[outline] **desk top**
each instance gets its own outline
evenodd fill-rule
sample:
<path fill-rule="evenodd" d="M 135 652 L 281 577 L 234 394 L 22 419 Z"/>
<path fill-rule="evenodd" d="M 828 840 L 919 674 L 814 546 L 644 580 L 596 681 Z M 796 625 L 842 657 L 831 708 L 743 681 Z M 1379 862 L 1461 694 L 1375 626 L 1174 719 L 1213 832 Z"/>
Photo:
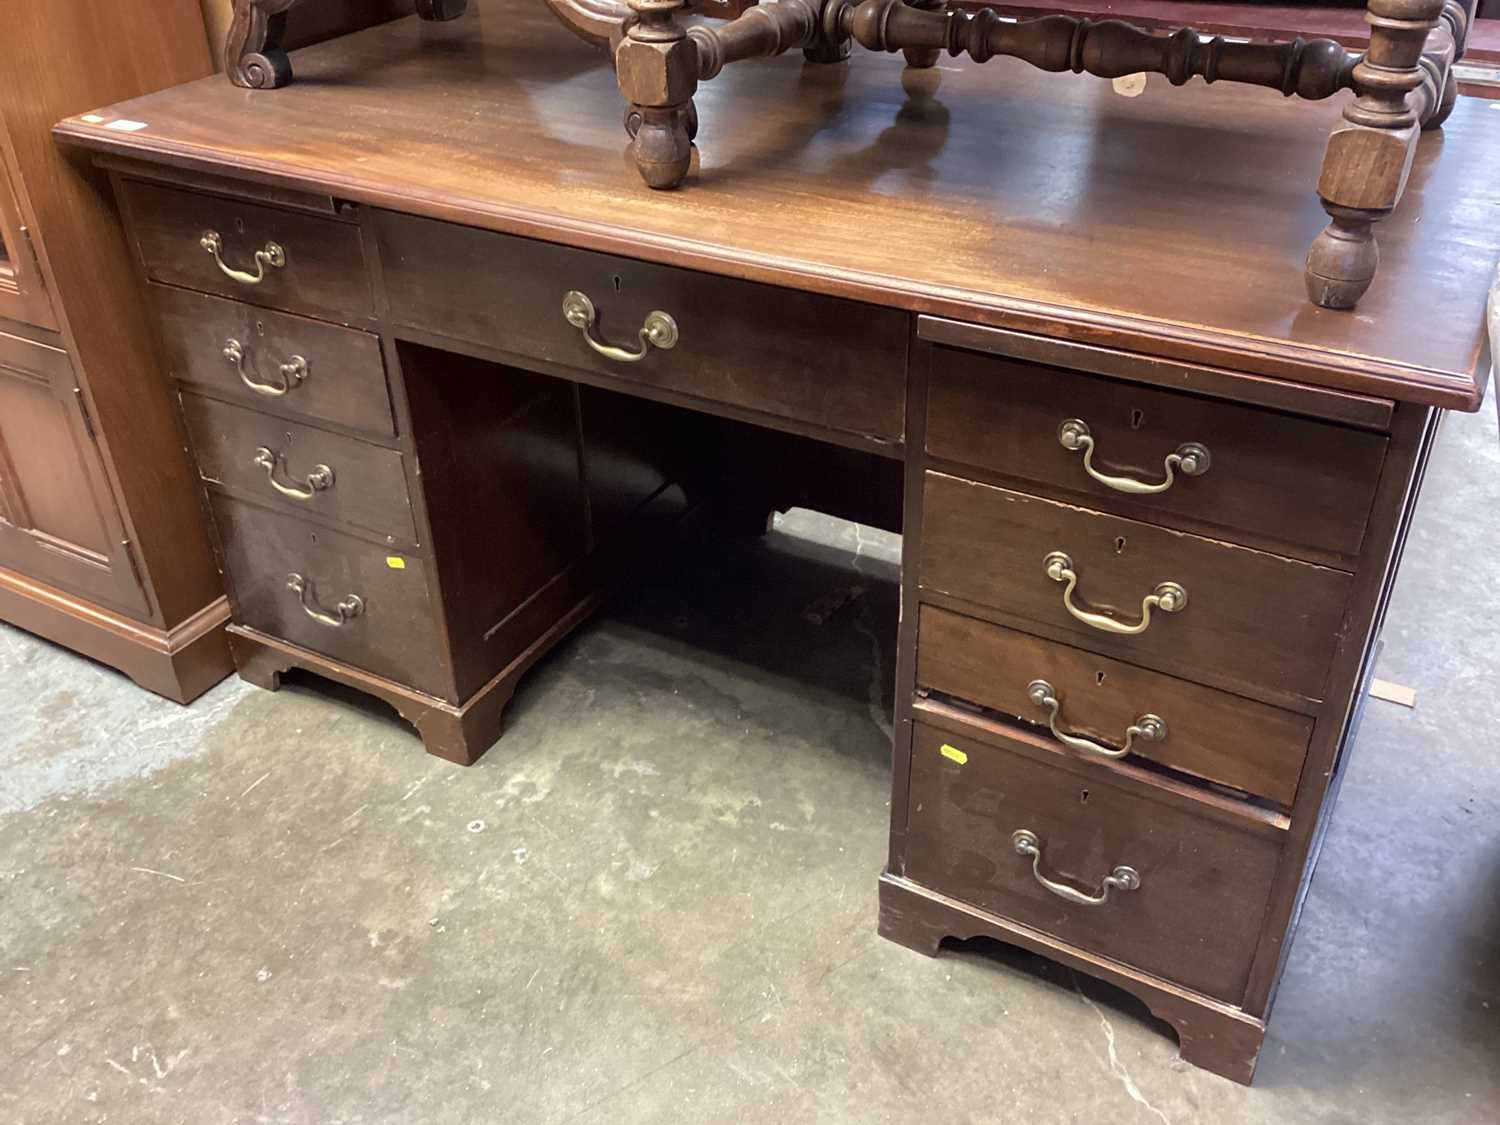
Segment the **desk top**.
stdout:
<path fill-rule="evenodd" d="M 684 187 L 664 194 L 646 188 L 626 159 L 623 108 L 607 58 L 572 36 L 538 0 L 478 0 L 455 22 L 399 21 L 293 53 L 296 82 L 281 91 L 245 91 L 219 75 L 61 123 L 59 137 L 94 150 L 293 188 L 532 237 L 976 322 L 1350 391 L 1473 410 L 1481 400 L 1484 306 L 1500 245 L 1500 104 L 1463 98 L 1442 132 L 1423 138 L 1402 204 L 1377 227 L 1381 269 L 1357 311 L 1327 311 L 1308 303 L 1301 278 L 1306 247 L 1326 221 L 1314 191 L 1326 138 L 1344 99 L 1310 103 L 1231 84 L 1174 89 L 1157 75 L 1135 99 L 1092 77 L 1048 74 L 1008 59 L 904 72 L 900 58 L 860 50 L 847 65 L 804 66 L 800 53 L 735 64 L 698 90 L 700 153 Z M 145 124 L 132 132 L 106 127 L 119 117 Z"/>

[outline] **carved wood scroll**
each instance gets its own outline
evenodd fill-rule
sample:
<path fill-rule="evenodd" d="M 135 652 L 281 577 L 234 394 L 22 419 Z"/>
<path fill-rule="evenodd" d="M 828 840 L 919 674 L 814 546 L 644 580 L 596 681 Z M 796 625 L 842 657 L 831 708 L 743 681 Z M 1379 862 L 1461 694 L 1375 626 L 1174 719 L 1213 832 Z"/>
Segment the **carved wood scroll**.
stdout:
<path fill-rule="evenodd" d="M 292 81 L 293 75 L 288 56 L 282 45 L 287 13 L 299 0 L 234 0 L 233 16 L 224 47 L 224 68 L 234 85 L 255 89 L 267 89 L 285 86 Z M 415 0 L 417 14 L 425 20 L 442 21 L 454 19 L 464 14 L 468 0 Z"/>

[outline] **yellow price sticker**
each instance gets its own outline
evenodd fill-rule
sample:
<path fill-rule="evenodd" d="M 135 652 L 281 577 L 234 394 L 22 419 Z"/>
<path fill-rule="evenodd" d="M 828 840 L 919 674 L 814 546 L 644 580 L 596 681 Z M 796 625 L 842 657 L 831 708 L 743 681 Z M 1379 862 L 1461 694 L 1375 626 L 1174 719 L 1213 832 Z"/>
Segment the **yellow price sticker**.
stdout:
<path fill-rule="evenodd" d="M 968 757 L 966 753 L 950 744 L 944 743 L 940 748 L 940 752 L 942 756 L 961 765 L 967 763 Z"/>
<path fill-rule="evenodd" d="M 406 562 L 403 558 L 396 556 L 388 556 L 386 559 L 387 566 L 392 569 L 401 570 L 406 568 Z"/>

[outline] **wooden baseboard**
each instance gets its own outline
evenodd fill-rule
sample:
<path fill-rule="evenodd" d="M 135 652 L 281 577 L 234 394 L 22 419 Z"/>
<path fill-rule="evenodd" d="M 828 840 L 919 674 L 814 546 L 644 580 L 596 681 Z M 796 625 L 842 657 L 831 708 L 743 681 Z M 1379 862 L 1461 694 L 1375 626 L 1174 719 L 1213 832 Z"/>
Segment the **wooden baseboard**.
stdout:
<path fill-rule="evenodd" d="M 222 595 L 173 628 L 165 630 L 130 619 L 18 573 L 0 568 L 0 619 L 117 669 L 146 689 L 180 703 L 188 704 L 234 670 L 224 630 L 230 616 L 228 601 Z"/>

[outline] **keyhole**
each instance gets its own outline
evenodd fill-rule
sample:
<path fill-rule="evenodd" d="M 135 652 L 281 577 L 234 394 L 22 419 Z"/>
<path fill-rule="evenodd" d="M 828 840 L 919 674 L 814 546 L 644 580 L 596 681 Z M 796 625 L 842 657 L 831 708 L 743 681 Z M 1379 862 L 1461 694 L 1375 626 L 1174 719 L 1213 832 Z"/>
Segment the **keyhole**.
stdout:
<path fill-rule="evenodd" d="M 612 278 L 613 287 L 615 292 L 618 293 L 622 290 L 622 278 L 618 275 L 614 275 Z"/>
<path fill-rule="evenodd" d="M 318 540 L 317 532 L 310 532 L 310 542 L 315 544 Z"/>
<path fill-rule="evenodd" d="M 1126 539 L 1123 537 L 1117 537 L 1115 541 L 1115 551 L 1117 555 L 1123 553 L 1126 545 Z"/>
<path fill-rule="evenodd" d="M 1130 425 L 1132 429 L 1138 429 L 1143 425 L 1144 417 L 1142 410 L 1136 409 L 1131 412 Z"/>
<path fill-rule="evenodd" d="M 1089 797 L 1089 790 L 1085 789 L 1080 791 L 1080 804 L 1086 804 Z"/>
<path fill-rule="evenodd" d="M 255 324 L 255 331 L 258 336 L 264 336 L 265 332 L 264 323 L 257 321 Z"/>
<path fill-rule="evenodd" d="M 245 231 L 245 226 L 243 218 L 235 218 L 235 229 L 238 234 L 243 234 Z"/>
<path fill-rule="evenodd" d="M 1106 674 L 1101 670 L 1096 673 L 1096 682 L 1097 686 L 1102 686 L 1106 678 Z"/>

